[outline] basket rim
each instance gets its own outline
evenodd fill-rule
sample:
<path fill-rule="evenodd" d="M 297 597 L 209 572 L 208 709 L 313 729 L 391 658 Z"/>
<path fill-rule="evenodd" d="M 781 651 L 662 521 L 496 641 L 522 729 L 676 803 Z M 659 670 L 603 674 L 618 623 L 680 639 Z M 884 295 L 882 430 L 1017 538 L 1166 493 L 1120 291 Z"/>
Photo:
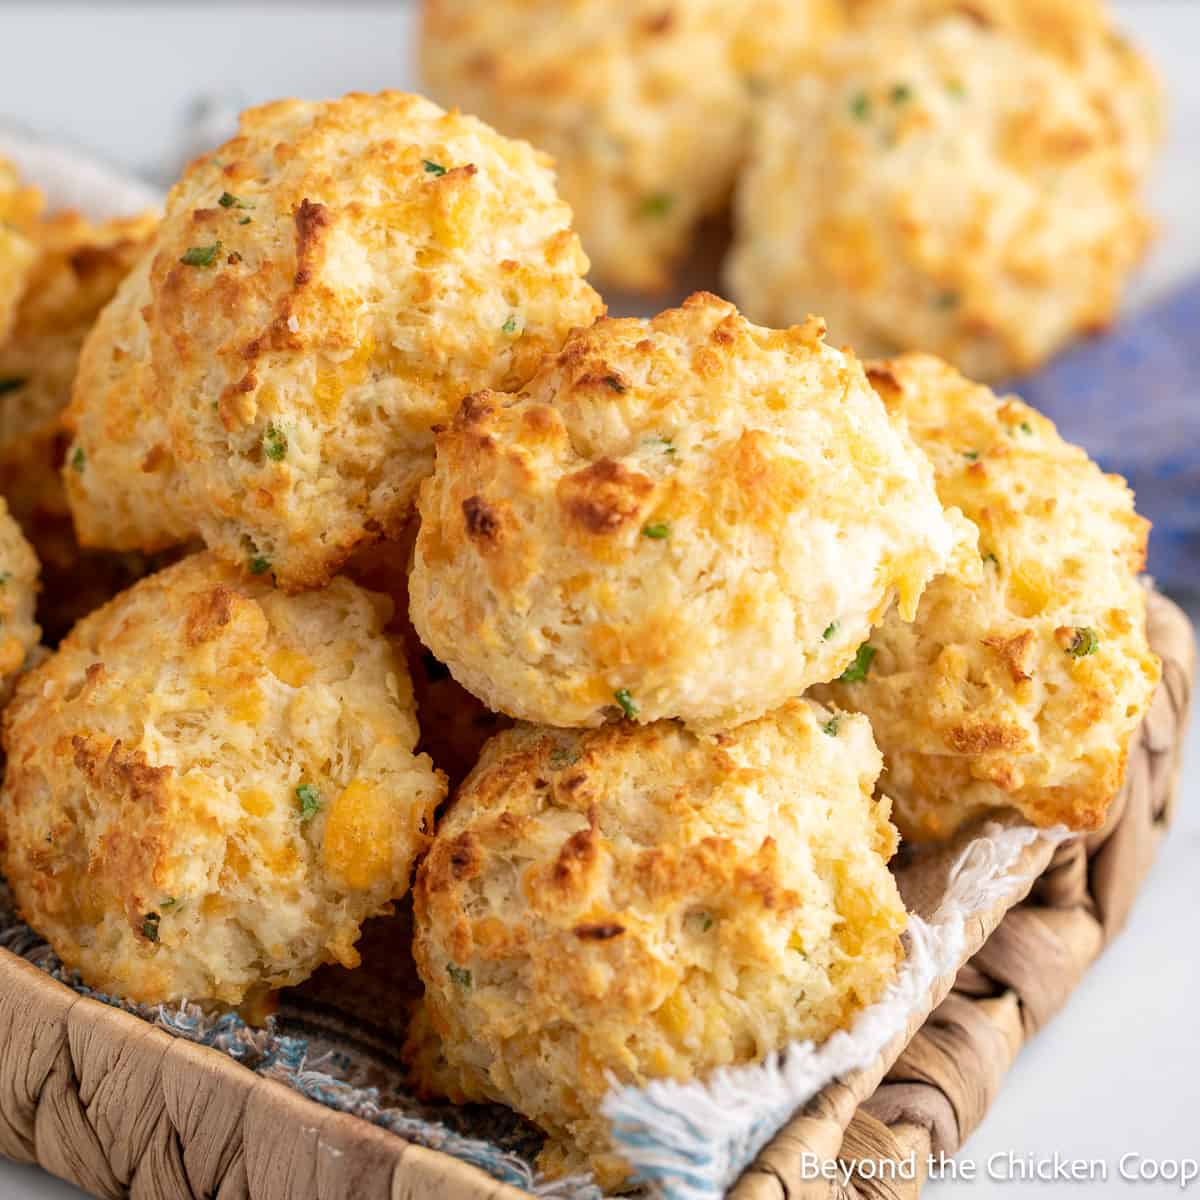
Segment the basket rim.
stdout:
<path fill-rule="evenodd" d="M 130 1057 L 151 1068 L 160 1081 L 156 1099 L 176 1132 L 197 1122 L 179 1102 L 196 1098 L 186 1083 L 204 1077 L 208 1103 L 217 1097 L 227 1116 L 237 1113 L 243 1137 L 229 1153 L 245 1155 L 247 1181 L 269 1174 L 279 1160 L 276 1143 L 247 1137 L 258 1125 L 289 1129 L 289 1155 L 320 1177 L 327 1171 L 345 1174 L 349 1150 L 361 1161 L 369 1160 L 377 1192 L 383 1171 L 388 1183 L 380 1195 L 398 1194 L 391 1181 L 403 1173 L 406 1195 L 429 1187 L 431 1197 L 444 1188 L 490 1200 L 527 1200 L 527 1192 L 496 1180 L 480 1169 L 446 1154 L 417 1145 L 394 1132 L 312 1100 L 280 1081 L 256 1073 L 217 1049 L 173 1035 L 137 1015 L 78 992 L 19 955 L 0 946 L 0 1014 L 15 1004 L 34 1016 L 38 1030 L 30 1030 L 33 1052 L 22 1056 L 49 1066 L 62 1053 L 72 1061 L 78 1049 L 93 1054 L 96 1042 L 108 1043 L 128 1070 Z M 27 1129 L 19 1129 L 17 1116 L 8 1103 L 15 1088 L 6 1087 L 0 1150 L 14 1161 L 32 1163 L 81 1187 L 81 1179 L 55 1169 L 56 1154 L 47 1154 L 46 1132 L 35 1115 L 47 1069 L 39 1079 L 32 1070 L 19 1082 L 27 1086 L 32 1109 Z M 18 1045 L 16 1021 L 4 1020 L 0 1049 Z M 72 1075 L 85 1111 L 91 1097 L 85 1094 L 88 1070 Z M 13 1140 L 23 1143 L 25 1153 L 14 1153 Z M 66 1147 L 66 1158 L 76 1163 L 79 1156 Z M 350 1189 L 346 1196 L 367 1195 Z"/>
<path fill-rule="evenodd" d="M 529 1193 L 451 1155 L 416 1144 L 399 1133 L 325 1105 L 211 1047 L 168 1032 L 134 1013 L 77 991 L 18 954 L 0 946 L 0 1153 L 18 1162 L 32 1163 L 97 1195 L 125 1195 L 141 1169 L 150 1173 L 146 1195 L 158 1197 L 216 1194 L 285 1200 L 298 1194 L 340 1200 L 408 1200 L 447 1195 L 464 1200 L 529 1200 Z M 1025 847 L 1012 870 L 1014 884 L 1005 898 L 972 917 L 960 965 L 937 979 L 906 1025 L 871 1064 L 829 1083 L 783 1127 L 729 1194 L 747 1198 L 756 1191 L 777 1140 L 781 1154 L 801 1142 L 831 1158 L 837 1155 L 845 1129 L 929 1015 L 952 989 L 960 968 L 1029 891 L 1055 854 L 1052 842 L 1038 838 Z M 1187 615 L 1170 599 L 1151 592 L 1151 613 L 1179 642 L 1175 675 L 1160 682 L 1186 708 L 1195 657 L 1194 633 Z M 1180 741 L 1171 746 L 1177 766 Z"/>

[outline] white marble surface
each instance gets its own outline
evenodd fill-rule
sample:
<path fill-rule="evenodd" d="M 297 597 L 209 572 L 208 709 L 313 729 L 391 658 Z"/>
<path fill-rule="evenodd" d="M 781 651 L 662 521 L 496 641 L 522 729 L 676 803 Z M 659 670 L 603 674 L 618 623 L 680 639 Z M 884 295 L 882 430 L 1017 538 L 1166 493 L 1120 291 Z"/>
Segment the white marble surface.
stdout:
<path fill-rule="evenodd" d="M 926 1194 L 933 1200 L 1037 1200 L 1179 1194 L 1179 1184 L 1121 1182 L 1118 1161 L 1127 1153 L 1155 1163 L 1200 1156 L 1200 1025 L 1194 1013 L 1200 982 L 1197 930 L 1200 903 L 1200 722 L 1190 729 L 1179 818 L 1124 934 L 1089 975 L 1052 1026 L 1025 1049 L 985 1121 L 960 1156 L 977 1164 L 976 1181 L 933 1184 Z M 233 106 L 288 94 L 319 96 L 355 89 L 412 86 L 409 5 L 350 1 L 336 6 L 288 3 L 63 4 L 10 2 L 0 6 L 0 117 L 91 149 L 116 164 L 151 175 L 171 170 L 191 148 L 181 145 L 188 114 L 198 95 L 211 95 Z M 1127 25 L 1158 61 L 1171 91 L 1173 114 L 1171 140 L 1153 192 L 1164 235 L 1130 298 L 1133 304 L 1200 268 L 1200 0 L 1125 0 L 1116 4 Z M 1066 1183 L 989 1179 L 988 1161 L 1011 1154 L 1023 1159 L 1101 1159 L 1110 1166 L 1108 1182 Z M 80 1194 L 36 1170 L 0 1161 L 0 1200 L 56 1200 Z"/>

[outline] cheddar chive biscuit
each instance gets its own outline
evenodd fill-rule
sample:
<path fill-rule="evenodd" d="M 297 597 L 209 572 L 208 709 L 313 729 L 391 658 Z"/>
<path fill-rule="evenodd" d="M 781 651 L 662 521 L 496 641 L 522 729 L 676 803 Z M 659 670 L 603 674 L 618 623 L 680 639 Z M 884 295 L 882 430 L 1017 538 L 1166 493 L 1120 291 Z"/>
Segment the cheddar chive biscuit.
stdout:
<path fill-rule="evenodd" d="M 4 872 L 23 916 L 92 987 L 143 1003 L 193 1000 L 254 1010 L 267 991 L 300 982 L 325 961 L 357 966 L 359 925 L 407 891 L 414 858 L 427 844 L 445 785 L 426 757 L 413 754 L 418 732 L 402 651 L 383 634 L 391 603 L 340 578 L 324 590 L 292 598 L 204 553 L 146 578 L 79 623 L 53 656 L 25 677 L 5 715 L 6 778 L 0 804 Z"/>
<path fill-rule="evenodd" d="M 225 561 L 269 575 L 292 591 L 327 583 L 356 545 L 396 534 L 409 516 L 418 483 L 432 469 L 433 426 L 448 419 L 463 396 L 481 387 L 520 387 L 544 352 L 558 349 L 571 326 L 588 323 L 603 307 L 583 278 L 588 267 L 546 157 L 475 120 L 411 95 L 386 93 L 320 103 L 286 100 L 244 113 L 238 136 L 193 164 L 172 191 L 150 255 L 123 285 L 85 346 L 69 420 L 74 436 L 63 478 L 84 545 L 153 551 L 198 533 Z"/>
<path fill-rule="evenodd" d="M 410 1056 L 420 1083 L 456 1102 L 499 1100 L 538 1122 L 551 1136 L 538 1164 L 553 1176 L 590 1168 L 605 1188 L 619 1185 L 629 1169 L 610 1143 L 600 1104 L 614 1082 L 641 1085 L 656 1079 L 689 1080 L 715 1068 L 760 1061 L 793 1039 L 825 1039 L 878 997 L 896 972 L 906 912 L 886 863 L 897 845 L 884 802 L 871 799 L 881 762 L 865 719 L 798 701 L 730 733 L 698 737 L 674 722 L 577 732 L 521 726 L 494 738 L 443 820 L 415 884 L 415 957 L 426 989 L 423 1009 L 410 1038 Z"/>
<path fill-rule="evenodd" d="M 870 378 L 892 413 L 906 422 L 933 465 L 942 502 L 958 507 L 978 528 L 981 569 L 975 582 L 944 576 L 929 585 L 911 624 L 892 614 L 870 635 L 871 660 L 859 678 L 816 690 L 825 699 L 868 716 L 886 760 L 886 787 L 895 804 L 895 819 L 905 838 L 923 840 L 948 836 L 968 819 L 1012 807 L 1036 825 L 1095 831 L 1123 780 L 1129 740 L 1147 711 L 1161 668 L 1147 641 L 1144 590 L 1139 581 L 1149 524 L 1134 511 L 1132 495 L 1121 478 L 1103 473 L 1080 448 L 1062 441 L 1052 423 L 1014 397 L 999 397 L 930 356 L 912 355 L 869 367 Z"/>
<path fill-rule="evenodd" d="M 753 327 L 726 301 L 702 294 L 651 320 L 605 320 L 575 333 L 520 394 L 481 393 L 469 398 L 438 439 L 436 472 L 421 489 L 421 522 L 410 583 L 411 617 L 422 642 L 489 708 L 522 719 L 559 726 L 592 726 L 608 719 L 680 718 L 695 728 L 716 729 L 752 719 L 842 671 L 895 598 L 910 616 L 925 585 L 950 559 L 959 525 L 938 503 L 928 465 L 901 428 L 892 425 L 854 357 L 825 345 L 819 320 L 782 332 Z"/>
<path fill-rule="evenodd" d="M 1073 337 L 1105 328 L 1116 311 L 1123 285 L 1148 243 L 1152 229 L 1139 194 L 1154 135 L 1144 123 L 1099 101 L 1093 74 L 1015 29 L 957 12 L 925 22 L 882 21 L 829 44 L 762 102 L 748 165 L 739 178 L 734 246 L 725 270 L 734 298 L 754 320 L 779 325 L 820 310 L 835 341 L 850 343 L 863 357 L 915 349 L 938 353 L 975 378 L 990 379 L 1033 369 Z"/>

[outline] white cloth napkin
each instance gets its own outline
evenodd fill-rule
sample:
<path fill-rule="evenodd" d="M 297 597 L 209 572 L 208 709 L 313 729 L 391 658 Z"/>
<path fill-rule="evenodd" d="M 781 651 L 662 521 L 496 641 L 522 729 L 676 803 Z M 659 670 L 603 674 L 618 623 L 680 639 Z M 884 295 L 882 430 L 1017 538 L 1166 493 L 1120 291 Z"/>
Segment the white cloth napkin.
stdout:
<path fill-rule="evenodd" d="M 75 209 L 94 219 L 134 214 L 161 207 L 164 199 L 163 193 L 134 176 L 105 164 L 84 151 L 45 140 L 0 122 L 0 156 L 14 161 L 24 179 L 42 189 L 51 209 Z"/>

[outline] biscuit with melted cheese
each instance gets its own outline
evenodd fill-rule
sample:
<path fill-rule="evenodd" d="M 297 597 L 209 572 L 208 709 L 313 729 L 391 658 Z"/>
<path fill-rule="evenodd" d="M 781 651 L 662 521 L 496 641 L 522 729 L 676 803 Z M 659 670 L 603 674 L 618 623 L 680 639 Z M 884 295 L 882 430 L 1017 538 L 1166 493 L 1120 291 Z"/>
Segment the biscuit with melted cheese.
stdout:
<path fill-rule="evenodd" d="M 448 113 L 418 96 L 384 92 L 319 103 L 287 100 L 245 112 L 237 136 L 191 165 L 172 191 L 150 255 L 123 285 L 86 343 L 69 417 L 75 439 L 64 476 L 81 541 L 86 545 L 152 551 L 196 533 L 225 560 L 272 576 L 288 590 L 322 586 L 359 543 L 394 535 L 409 516 L 417 485 L 433 466 L 433 426 L 448 419 L 463 396 L 481 387 L 520 387 L 544 352 L 558 349 L 571 326 L 588 323 L 603 307 L 583 278 L 588 267 L 546 157 L 457 112 Z"/>
<path fill-rule="evenodd" d="M 938 503 L 928 465 L 900 427 L 893 427 L 854 357 L 825 345 L 819 320 L 781 332 L 752 326 L 726 301 L 702 294 L 650 320 L 606 320 L 574 334 L 521 394 L 481 393 L 467 400 L 437 443 L 437 468 L 420 493 L 421 524 L 410 583 L 411 616 L 421 640 L 488 708 L 537 723 L 578 727 L 623 715 L 643 722 L 679 717 L 695 728 L 714 729 L 752 719 L 842 671 L 895 597 L 910 616 L 927 581 L 947 565 L 958 527 Z"/>
<path fill-rule="evenodd" d="M 147 578 L 80 622 L 50 659 L 24 677 L 3 721 L 7 771 L 0 803 L 3 869 L 22 915 L 92 987 L 143 1003 L 191 1000 L 256 1010 L 267 991 L 297 983 L 326 961 L 357 966 L 359 926 L 407 891 L 415 856 L 426 847 L 445 784 L 426 757 L 414 755 L 418 727 L 402 650 L 383 633 L 391 602 L 340 578 L 321 591 L 291 597 L 203 552 Z"/>
<path fill-rule="evenodd" d="M 896 972 L 906 912 L 886 863 L 897 845 L 885 802 L 871 799 L 881 762 L 866 719 L 798 701 L 730 733 L 699 737 L 675 722 L 612 726 L 581 732 L 522 726 L 496 736 L 444 817 L 414 885 L 416 963 L 425 986 L 424 1006 L 410 1041 L 411 1062 L 420 1082 L 456 1102 L 501 1100 L 540 1124 L 551 1137 L 538 1165 L 553 1176 L 590 1168 L 604 1188 L 618 1186 L 628 1169 L 611 1144 L 600 1106 L 612 1084 L 692 1079 L 716 1068 L 758 1061 L 795 1039 L 823 1040 L 878 997 Z"/>

